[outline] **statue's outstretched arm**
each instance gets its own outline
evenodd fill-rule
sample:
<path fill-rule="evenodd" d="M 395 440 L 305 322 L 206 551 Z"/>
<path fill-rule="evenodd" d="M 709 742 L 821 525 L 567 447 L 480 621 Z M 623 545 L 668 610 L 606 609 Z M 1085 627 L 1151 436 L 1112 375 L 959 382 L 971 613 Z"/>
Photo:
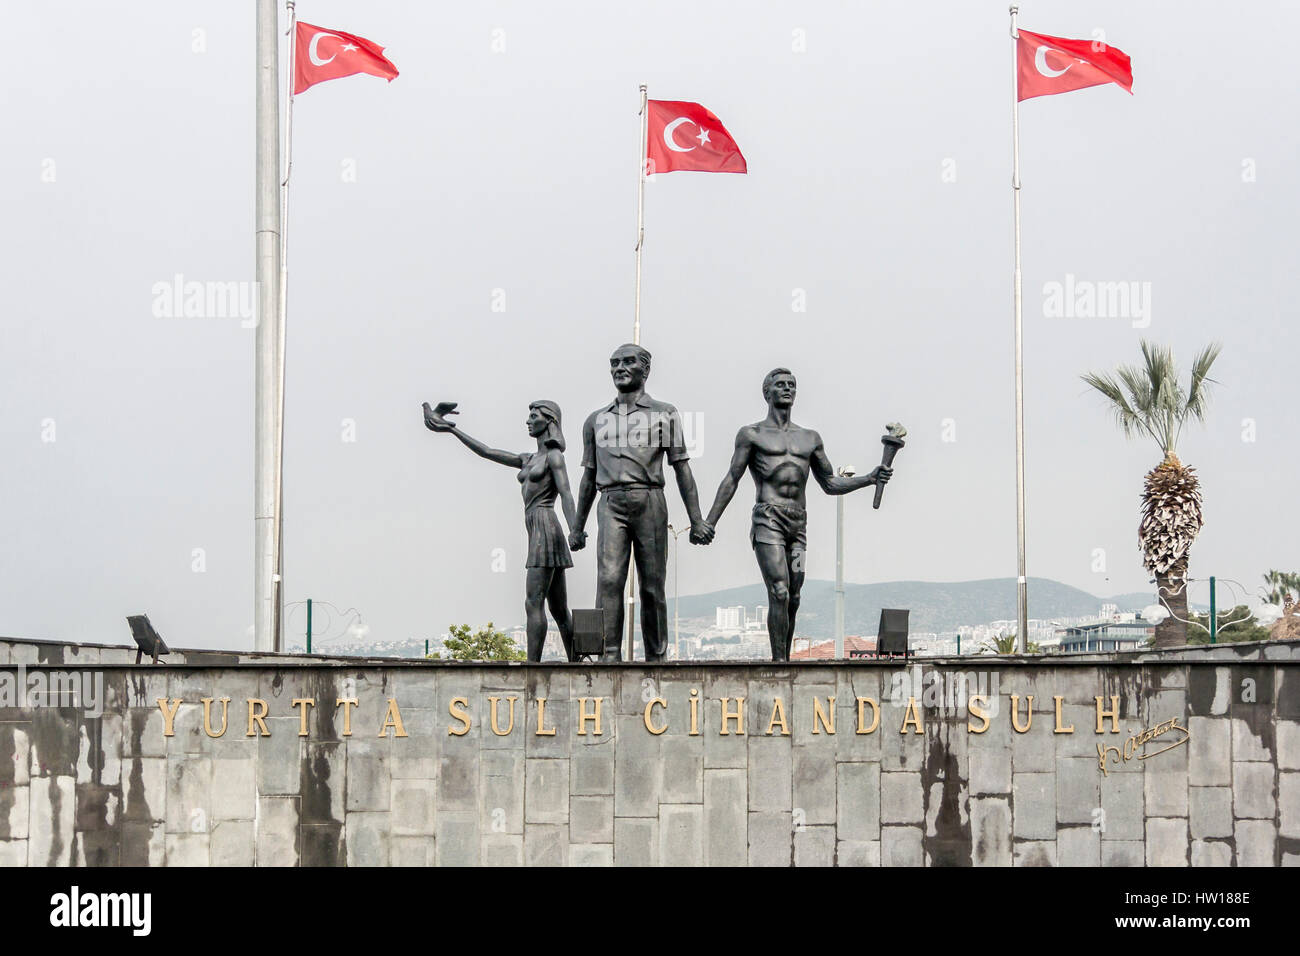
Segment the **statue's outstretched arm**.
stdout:
<path fill-rule="evenodd" d="M 867 486 L 887 481 L 893 470 L 880 466 L 868 473 L 851 476 L 836 475 L 819 437 L 818 443 L 811 457 L 812 472 L 815 479 L 826 494 L 833 495 L 843 495 Z"/>
<path fill-rule="evenodd" d="M 431 430 L 437 432 L 452 432 L 467 447 L 476 454 L 491 461 L 517 469 L 523 466 L 523 457 L 517 453 L 491 448 L 481 441 L 470 436 L 449 420 L 448 416 L 459 413 L 454 402 L 440 402 L 436 408 L 431 408 L 426 401 L 423 406 L 425 424 Z"/>

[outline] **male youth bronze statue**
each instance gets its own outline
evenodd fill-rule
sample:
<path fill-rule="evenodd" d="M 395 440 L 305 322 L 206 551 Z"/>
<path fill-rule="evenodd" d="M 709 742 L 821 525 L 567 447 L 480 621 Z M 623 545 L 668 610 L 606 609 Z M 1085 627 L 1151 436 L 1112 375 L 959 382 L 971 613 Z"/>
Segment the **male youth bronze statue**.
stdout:
<path fill-rule="evenodd" d="M 583 473 L 579 487 L 576 524 L 571 526 L 570 545 L 576 551 L 585 546 L 585 525 L 598 491 L 600 496 L 597 514 L 597 606 L 605 610 L 605 646 L 601 661 L 621 661 L 624 614 L 624 594 L 630 558 L 635 560 L 641 604 L 641 626 L 647 662 L 664 661 L 667 649 L 666 576 L 668 525 L 663 458 L 668 458 L 691 523 L 690 542 L 707 545 L 713 533 L 701 520 L 697 489 L 691 470 L 680 417 L 674 406 L 651 398 L 644 390 L 651 364 L 650 352 L 637 345 L 620 346 L 610 358 L 610 373 L 618 394 L 612 402 L 590 414 L 583 427 Z"/>
<path fill-rule="evenodd" d="M 789 369 L 779 368 L 768 373 L 761 388 L 769 409 L 765 420 L 741 427 L 737 435 L 733 457 L 704 524 L 708 538 L 731 500 L 747 467 L 756 486 L 756 503 L 752 512 L 751 542 L 768 592 L 768 626 L 773 661 L 788 661 L 804 577 L 807 521 L 805 490 L 810 471 L 825 493 L 839 496 L 866 486 L 888 482 L 893 469 L 883 465 L 862 476 L 836 476 L 817 432 L 791 422 L 791 410 L 796 396 L 796 379 Z"/>

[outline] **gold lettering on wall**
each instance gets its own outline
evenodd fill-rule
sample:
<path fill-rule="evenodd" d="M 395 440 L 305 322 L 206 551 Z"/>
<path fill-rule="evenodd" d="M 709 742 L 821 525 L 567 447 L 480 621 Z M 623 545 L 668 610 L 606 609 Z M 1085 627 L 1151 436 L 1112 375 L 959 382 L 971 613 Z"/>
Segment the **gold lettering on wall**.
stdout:
<path fill-rule="evenodd" d="M 220 738 L 227 731 L 228 711 L 228 705 L 231 700 L 228 696 L 220 698 L 221 706 L 221 726 L 219 731 L 213 731 L 211 723 L 211 705 L 214 698 L 202 698 L 204 717 L 204 729 L 209 738 Z"/>
<path fill-rule="evenodd" d="M 874 699 L 867 697 L 857 697 L 857 723 L 856 734 L 861 735 L 873 733 L 878 727 L 880 720 L 880 709 L 878 704 Z M 866 704 L 871 706 L 873 713 L 873 719 L 869 727 L 864 724 Z"/>
<path fill-rule="evenodd" d="M 300 708 L 300 728 L 298 736 L 303 737 L 308 736 L 308 724 L 309 708 L 314 707 L 315 703 L 314 699 L 295 698 L 292 702 L 292 706 Z"/>
<path fill-rule="evenodd" d="M 729 735 L 728 722 L 734 720 L 737 728 L 736 735 L 744 735 L 744 697 L 735 698 L 736 706 L 734 711 L 728 709 L 728 704 L 733 698 L 723 696 L 720 700 L 721 710 L 721 722 L 720 735 Z"/>
<path fill-rule="evenodd" d="M 587 704 L 594 698 L 579 697 L 579 720 L 578 735 L 587 735 L 586 725 L 590 721 L 595 725 L 594 736 L 602 736 L 601 711 L 603 697 L 594 697 L 595 705 L 593 711 L 588 711 Z"/>
<path fill-rule="evenodd" d="M 268 711 L 268 704 L 264 699 L 251 698 L 247 700 L 248 712 L 248 717 L 246 737 L 261 736 L 270 736 L 270 732 L 266 725 L 265 721 Z M 258 727 L 258 731 L 255 735 L 254 728 L 255 722 Z"/>
<path fill-rule="evenodd" d="M 698 723 L 699 693 L 698 689 L 692 689 L 690 700 L 690 728 L 689 735 L 696 736 L 700 734 Z"/>
<path fill-rule="evenodd" d="M 1063 727 L 1062 703 L 1064 698 L 1058 695 L 1054 697 L 1055 707 L 1055 728 L 1054 733 L 1059 734 L 1065 734 L 1074 733 L 1074 729 L 1073 725 L 1067 728 Z"/>
<path fill-rule="evenodd" d="M 661 725 L 655 725 L 652 720 L 652 709 L 657 705 L 666 709 L 666 701 L 660 697 L 655 697 L 646 704 L 643 717 L 646 729 L 653 735 L 659 735 L 664 733 L 667 728 L 667 720 Z"/>
<path fill-rule="evenodd" d="M 781 735 L 786 736 L 791 735 L 788 728 L 784 706 L 782 697 L 774 697 L 772 713 L 765 734 L 769 736 L 773 735 L 773 728 L 779 724 L 781 731 Z"/>
<path fill-rule="evenodd" d="M 1033 712 L 1032 707 L 1034 699 L 1033 695 L 1027 695 L 1027 717 L 1022 727 L 1019 720 L 1019 695 L 1010 695 L 1012 728 L 1017 733 L 1025 733 L 1030 730 L 1032 723 L 1032 718 Z"/>
<path fill-rule="evenodd" d="M 336 712 L 338 707 L 343 707 L 344 713 L 344 728 L 341 736 L 348 737 L 352 736 L 351 721 L 352 708 L 358 705 L 358 700 L 354 698 L 345 699 L 340 698 L 336 700 Z"/>
<path fill-rule="evenodd" d="M 383 738 L 390 727 L 394 729 L 394 737 L 403 738 L 408 736 L 404 728 L 396 698 L 387 698 L 388 706 L 383 724 L 379 730 L 378 737 Z"/>
<path fill-rule="evenodd" d="M 813 697 L 813 721 L 812 734 L 821 734 L 823 727 L 827 734 L 832 735 L 836 734 L 835 725 L 835 696 L 828 696 L 827 703 L 829 710 L 829 716 L 822 710 L 820 698 Z"/>
<path fill-rule="evenodd" d="M 164 725 L 163 735 L 166 737 L 174 736 L 173 722 L 179 707 L 182 702 L 181 699 L 172 699 L 170 709 L 167 707 L 168 702 L 166 698 L 158 698 L 156 702 L 162 714 Z"/>
<path fill-rule="evenodd" d="M 917 702 L 915 697 L 909 697 L 905 718 L 900 729 L 900 734 L 906 734 L 909 724 L 914 726 L 914 734 L 924 734 L 920 715 L 917 706 Z"/>
<path fill-rule="evenodd" d="M 460 723 L 460 727 L 448 726 L 448 735 L 461 736 L 467 734 L 471 727 L 471 718 L 469 714 L 464 708 L 468 706 L 468 700 L 464 697 L 455 697 L 450 700 L 448 706 L 449 714 Z"/>
<path fill-rule="evenodd" d="M 975 694 L 970 696 L 968 703 L 968 709 L 971 716 L 982 720 L 982 725 L 978 729 L 968 720 L 967 728 L 969 733 L 982 734 L 986 732 L 990 725 L 989 713 L 983 708 L 988 702 L 988 695 Z"/>
<path fill-rule="evenodd" d="M 1119 724 L 1119 696 L 1110 696 L 1111 706 L 1110 710 L 1104 710 L 1102 704 L 1103 696 L 1095 696 L 1096 706 L 1096 726 L 1095 733 L 1100 734 L 1104 732 L 1103 725 L 1104 718 L 1108 716 L 1111 720 L 1111 733 L 1120 733 Z"/>
<path fill-rule="evenodd" d="M 501 698 L 496 696 L 489 696 L 491 729 L 496 736 L 507 736 L 512 733 L 515 717 L 515 704 L 519 697 L 510 696 L 506 698 L 508 702 L 508 718 L 509 722 L 507 728 L 503 731 L 499 728 L 498 705 Z"/>
<path fill-rule="evenodd" d="M 556 736 L 556 729 L 552 727 L 548 729 L 544 728 L 545 719 L 544 714 L 547 698 L 540 697 L 536 699 L 537 701 L 537 723 L 535 733 L 536 736 Z"/>

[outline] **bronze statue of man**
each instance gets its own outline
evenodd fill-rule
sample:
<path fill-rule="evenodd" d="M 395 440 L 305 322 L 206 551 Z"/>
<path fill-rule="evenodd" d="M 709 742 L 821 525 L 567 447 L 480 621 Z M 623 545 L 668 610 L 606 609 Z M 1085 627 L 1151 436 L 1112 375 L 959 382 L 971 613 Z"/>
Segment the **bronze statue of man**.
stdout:
<path fill-rule="evenodd" d="M 570 545 L 575 552 L 585 546 L 585 524 L 598 492 L 597 605 L 605 610 L 605 645 L 601 661 L 621 661 L 625 587 L 630 557 L 635 560 L 641 604 L 641 625 L 647 662 L 664 660 L 667 648 L 666 579 L 668 525 L 663 460 L 666 456 L 676 475 L 676 482 L 691 522 L 690 541 L 707 544 L 713 533 L 701 520 L 697 489 L 690 467 L 680 415 L 672 405 L 653 399 L 644 391 L 651 364 L 650 353 L 638 345 L 622 345 L 610 357 L 610 373 L 618 394 L 614 401 L 590 414 L 583 426 L 583 473 L 579 488 L 576 522 L 570 533 Z"/>
<path fill-rule="evenodd" d="M 705 523 L 709 535 L 737 490 L 738 483 L 748 467 L 756 486 L 756 503 L 752 512 L 751 542 L 768 592 L 768 626 L 773 661 L 788 661 L 805 570 L 806 534 L 806 487 L 810 470 L 825 493 L 839 496 L 869 485 L 887 483 L 893 470 L 881 465 L 868 474 L 851 477 L 835 475 L 819 433 L 791 422 L 791 411 L 796 395 L 796 378 L 787 368 L 776 368 L 765 377 L 761 388 L 769 410 L 764 420 L 742 427 L 737 434 L 733 457 Z"/>

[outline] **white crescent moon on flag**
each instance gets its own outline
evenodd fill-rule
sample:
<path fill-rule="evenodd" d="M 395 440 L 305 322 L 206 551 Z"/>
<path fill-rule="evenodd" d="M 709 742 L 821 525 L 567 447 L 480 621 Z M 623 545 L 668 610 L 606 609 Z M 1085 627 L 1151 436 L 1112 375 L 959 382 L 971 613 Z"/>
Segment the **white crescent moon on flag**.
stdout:
<path fill-rule="evenodd" d="M 695 123 L 687 117 L 679 117 L 665 126 L 663 136 L 666 146 L 670 149 L 677 152 L 689 152 L 697 147 L 681 147 L 674 141 L 673 134 L 674 130 L 680 125 L 684 123 Z"/>
<path fill-rule="evenodd" d="M 1046 52 L 1053 48 L 1043 45 L 1037 47 L 1034 60 L 1037 71 L 1044 76 L 1049 77 L 1058 77 L 1068 71 L 1075 64 L 1071 63 L 1061 70 L 1053 70 L 1047 65 L 1046 58 Z M 1053 49 L 1053 52 L 1060 52 Z"/>
<path fill-rule="evenodd" d="M 313 65 L 318 66 L 325 65 L 331 62 L 337 54 L 333 55 L 327 59 L 320 59 L 318 53 L 318 44 L 320 39 L 324 37 L 329 37 L 341 39 L 338 35 L 322 32 L 318 32 L 312 38 L 310 42 L 308 51 L 310 60 Z"/>

